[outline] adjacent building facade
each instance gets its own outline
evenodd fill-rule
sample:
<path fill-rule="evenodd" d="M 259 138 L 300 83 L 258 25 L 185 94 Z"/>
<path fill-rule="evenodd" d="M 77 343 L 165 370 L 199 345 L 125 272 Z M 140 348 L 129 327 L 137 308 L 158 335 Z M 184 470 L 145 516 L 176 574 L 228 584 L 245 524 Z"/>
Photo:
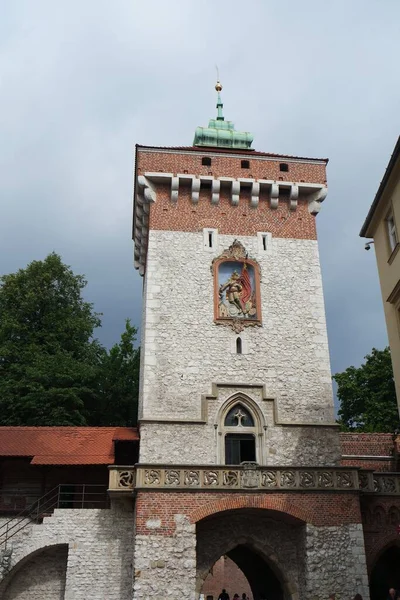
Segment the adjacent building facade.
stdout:
<path fill-rule="evenodd" d="M 360 593 L 364 599 L 379 600 L 390 585 L 400 587 L 399 572 L 394 566 L 400 555 L 396 525 L 400 520 L 400 482 L 397 441 L 393 435 L 340 434 L 334 416 L 328 347 L 315 218 L 327 194 L 326 159 L 277 155 L 251 150 L 252 134 L 237 131 L 224 117 L 218 82 L 217 117 L 196 131 L 192 147 L 136 147 L 134 213 L 135 266 L 144 277 L 139 416 L 139 454 L 126 448 L 110 456 L 108 507 L 54 505 L 18 516 L 0 523 L 1 592 L 5 600 L 24 599 L 106 600 L 216 599 L 216 586 L 225 580 L 231 598 L 245 578 L 253 600 L 323 600 L 333 593 L 344 599 Z M 113 444 L 133 441 L 136 431 L 114 433 Z M 47 572 L 44 565 L 53 560 L 46 588 L 31 574 Z"/>
<path fill-rule="evenodd" d="M 386 323 L 391 353 L 398 405 L 400 409 L 400 256 L 399 252 L 400 212 L 400 137 L 397 142 L 376 195 L 360 233 L 362 237 L 373 239 L 378 269 Z"/>

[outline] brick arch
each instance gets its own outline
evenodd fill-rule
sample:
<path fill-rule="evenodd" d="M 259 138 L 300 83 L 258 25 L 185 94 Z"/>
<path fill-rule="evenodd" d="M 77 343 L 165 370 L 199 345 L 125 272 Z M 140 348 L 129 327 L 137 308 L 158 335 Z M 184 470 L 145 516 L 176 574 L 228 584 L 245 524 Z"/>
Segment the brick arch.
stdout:
<path fill-rule="evenodd" d="M 380 504 L 378 504 L 373 507 L 372 512 L 372 516 L 373 522 L 374 522 L 381 527 L 384 526 L 387 520 L 387 516 L 386 511 L 384 506 Z"/>
<path fill-rule="evenodd" d="M 395 532 L 385 532 L 378 536 L 373 545 L 368 550 L 366 554 L 368 571 L 370 575 L 377 562 L 384 552 L 392 546 L 396 546 L 400 547 L 400 542 L 399 535 Z"/>
<path fill-rule="evenodd" d="M 192 511 L 189 515 L 190 522 L 194 524 L 214 514 L 235 510 L 248 508 L 255 509 L 261 509 L 275 511 L 288 515 L 297 519 L 303 523 L 312 522 L 312 518 L 314 510 L 312 506 L 307 508 L 298 505 L 298 503 L 287 495 L 279 497 L 275 495 L 251 496 L 238 495 L 209 502 L 202 506 Z"/>
<path fill-rule="evenodd" d="M 396 525 L 400 524 L 400 508 L 395 505 L 391 505 L 388 510 L 387 519 L 388 525 L 392 525 L 396 526 Z"/>

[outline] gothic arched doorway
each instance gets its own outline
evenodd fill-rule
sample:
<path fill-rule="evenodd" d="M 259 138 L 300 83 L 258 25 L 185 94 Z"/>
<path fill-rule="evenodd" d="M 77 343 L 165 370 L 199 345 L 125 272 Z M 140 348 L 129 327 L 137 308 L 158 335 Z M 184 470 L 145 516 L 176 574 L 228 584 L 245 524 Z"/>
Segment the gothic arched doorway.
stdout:
<path fill-rule="evenodd" d="M 302 561 L 304 554 L 304 539 L 303 522 L 288 515 L 277 511 L 254 509 L 238 509 L 215 514 L 198 522 L 196 527 L 197 539 L 197 594 L 204 593 L 204 600 L 217 599 L 223 587 L 227 590 L 232 599 L 236 592 L 240 597 L 243 592 L 247 592 L 252 600 L 292 600 L 299 597 L 299 592 L 303 582 L 298 576 L 305 570 Z M 222 558 L 226 556 L 236 569 L 236 574 L 216 577 L 212 591 L 205 583 Z M 248 589 L 238 589 L 245 580 L 248 584 Z M 242 579 L 237 573 L 242 573 Z"/>
<path fill-rule="evenodd" d="M 224 588 L 232 599 L 236 593 L 241 597 L 243 592 L 253 600 L 284 600 L 282 585 L 279 579 L 272 569 L 258 553 L 248 546 L 240 544 L 228 552 L 215 563 L 210 573 L 204 582 L 201 592 L 205 600 L 216 600 Z"/>
<path fill-rule="evenodd" d="M 391 545 L 381 553 L 371 572 L 370 583 L 370 594 L 371 600 L 380 600 L 387 597 L 389 589 L 393 587 L 397 590 L 400 590 L 400 545 Z"/>

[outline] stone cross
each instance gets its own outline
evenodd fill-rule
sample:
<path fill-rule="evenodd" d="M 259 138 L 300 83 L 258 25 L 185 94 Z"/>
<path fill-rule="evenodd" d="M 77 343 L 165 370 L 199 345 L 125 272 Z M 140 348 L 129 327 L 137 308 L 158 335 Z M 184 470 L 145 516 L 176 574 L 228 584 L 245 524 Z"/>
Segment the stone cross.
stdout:
<path fill-rule="evenodd" d="M 234 415 L 235 419 L 236 417 L 238 421 L 238 426 L 242 426 L 242 419 L 246 417 L 246 414 L 242 413 L 242 412 L 239 407 L 237 412 Z"/>

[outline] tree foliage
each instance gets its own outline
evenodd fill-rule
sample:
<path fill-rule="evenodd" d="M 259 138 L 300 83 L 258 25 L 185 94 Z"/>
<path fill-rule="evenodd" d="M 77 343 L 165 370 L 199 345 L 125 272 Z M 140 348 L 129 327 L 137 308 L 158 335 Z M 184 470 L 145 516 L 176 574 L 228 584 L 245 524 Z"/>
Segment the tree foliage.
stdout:
<path fill-rule="evenodd" d="M 129 413 L 127 406 L 130 400 L 135 408 L 137 403 L 137 387 L 134 383 L 139 376 L 133 358 L 139 352 L 133 348 L 136 330 L 128 324 L 121 343 L 108 352 L 93 336 L 95 329 L 101 325 L 100 315 L 94 311 L 92 304 L 83 300 L 82 292 L 87 283 L 83 276 L 74 274 L 56 253 L 51 253 L 44 261 L 33 261 L 26 268 L 0 278 L 0 425 L 41 425 L 132 424 L 134 407 Z M 120 361 L 110 359 L 117 355 L 124 356 Z M 115 403 L 116 411 L 110 409 L 111 401 Z M 132 392 L 129 400 L 127 391 L 128 387 Z"/>
<path fill-rule="evenodd" d="M 137 418 L 137 407 L 139 378 L 140 350 L 133 345 L 136 340 L 137 329 L 131 325 L 130 321 L 126 320 L 125 330 L 122 334 L 120 342 L 112 347 L 109 352 L 104 352 L 101 361 L 100 383 L 98 401 L 97 405 L 90 415 L 90 425 L 112 425 L 119 426 L 136 424 Z"/>
<path fill-rule="evenodd" d="M 374 348 L 365 358 L 365 363 L 358 368 L 352 366 L 347 368 L 344 372 L 335 374 L 333 378 L 338 386 L 337 394 L 340 401 L 340 407 L 338 415 L 343 429 L 349 431 L 357 430 L 367 432 L 392 432 L 399 427 L 399 418 L 390 352 L 389 348 L 378 350 Z"/>

